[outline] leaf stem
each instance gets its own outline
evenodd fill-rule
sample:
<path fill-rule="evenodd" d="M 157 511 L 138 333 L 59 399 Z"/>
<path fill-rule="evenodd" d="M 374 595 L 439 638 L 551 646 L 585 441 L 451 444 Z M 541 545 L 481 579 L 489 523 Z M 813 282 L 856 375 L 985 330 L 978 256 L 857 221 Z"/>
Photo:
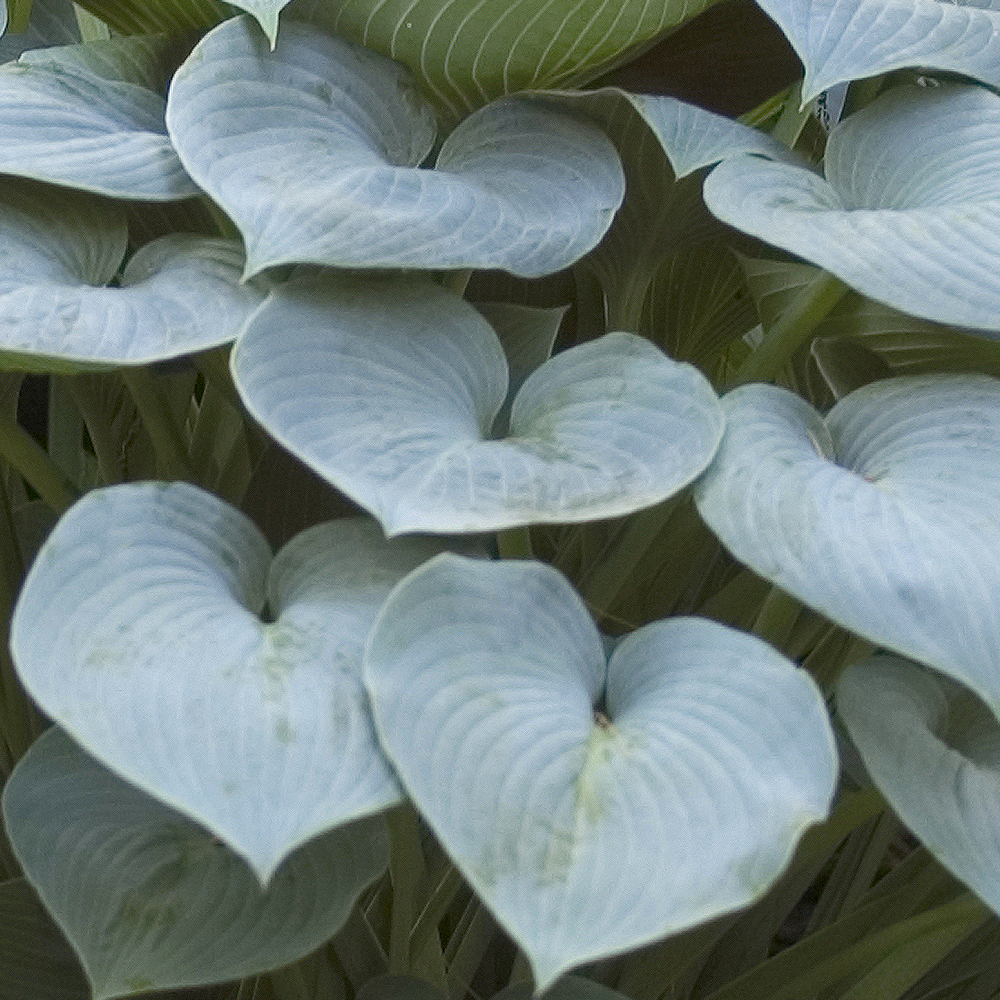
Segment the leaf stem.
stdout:
<path fill-rule="evenodd" d="M 810 106 L 801 107 L 801 81 L 792 86 L 786 98 L 780 115 L 771 132 L 772 137 L 790 148 L 794 148 L 812 112 Z"/>
<path fill-rule="evenodd" d="M 76 378 L 70 378 L 67 383 L 70 392 L 86 426 L 96 458 L 99 472 L 103 482 L 109 485 L 121 482 L 123 478 L 122 442 L 116 441 L 109 422 L 92 393 L 86 391 Z"/>
<path fill-rule="evenodd" d="M 534 555 L 530 535 L 530 529 L 527 525 L 505 529 L 497 533 L 497 540 L 498 554 L 501 559 L 533 559 Z"/>
<path fill-rule="evenodd" d="M 28 432 L 13 420 L 0 417 L 0 454 L 24 479 L 56 514 L 61 514 L 73 504 L 80 494 L 74 485 L 69 482 L 47 453 Z"/>
<path fill-rule="evenodd" d="M 420 842 L 419 828 L 416 812 L 408 802 L 391 810 L 388 816 L 392 847 L 389 872 L 392 885 L 392 903 L 389 948 L 389 968 L 391 974 L 404 975 L 410 971 L 410 938 L 415 919 L 419 886 L 425 873 L 425 864 Z"/>
<path fill-rule="evenodd" d="M 801 290 L 777 322 L 766 332 L 763 342 L 738 368 L 727 389 L 753 382 L 767 382 L 774 378 L 799 347 L 806 343 L 816 327 L 848 291 L 848 287 L 832 274 L 821 272 L 811 283 Z"/>
<path fill-rule="evenodd" d="M 146 368 L 122 369 L 122 377 L 138 409 L 157 456 L 158 474 L 167 479 L 195 481 L 181 432 L 151 374 Z"/>

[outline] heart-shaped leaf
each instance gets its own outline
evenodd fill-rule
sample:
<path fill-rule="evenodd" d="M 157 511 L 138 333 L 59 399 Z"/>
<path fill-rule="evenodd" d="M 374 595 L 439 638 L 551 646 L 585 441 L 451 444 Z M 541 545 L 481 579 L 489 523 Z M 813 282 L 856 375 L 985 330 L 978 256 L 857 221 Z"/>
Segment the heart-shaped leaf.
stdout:
<path fill-rule="evenodd" d="M 997 703 L 989 708 L 964 688 L 911 662 L 889 656 L 877 656 L 848 667 L 838 683 L 837 706 L 873 780 L 908 827 L 941 862 L 996 911 L 1000 913 L 1000 852 L 996 818 L 1000 810 L 1000 727 L 995 714 Z"/>
<path fill-rule="evenodd" d="M 843 398 L 824 419 L 799 397 L 773 386 L 749 385 L 722 398 L 728 426 L 716 459 L 695 486 L 695 499 L 702 517 L 737 559 L 807 605 L 871 641 L 948 673 L 980 694 L 988 703 L 1000 705 L 1000 635 L 993 610 L 1000 585 L 1000 566 L 994 556 L 1000 545 L 1000 521 L 995 500 L 1000 486 L 1000 382 L 983 376 L 939 374 L 875 382 Z"/>
<path fill-rule="evenodd" d="M 905 67 L 923 67 L 954 72 L 998 86 L 1000 82 L 1000 3 L 995 0 L 808 0 L 759 0 L 761 8 L 776 22 L 788 38 L 805 66 L 802 101 L 810 101 L 835 84 L 885 73 Z"/>
<path fill-rule="evenodd" d="M 249 275 L 276 264 L 301 262 L 360 268 L 499 268 L 530 278 L 562 270 L 592 248 L 602 237 L 622 199 L 624 188 L 620 162 L 610 141 L 594 127 L 564 113 L 513 100 L 499 102 L 466 119 L 444 142 L 433 170 L 421 167 L 435 139 L 434 113 L 409 82 L 402 67 L 299 21 L 284 24 L 274 52 L 248 17 L 228 21 L 205 37 L 173 78 L 166 117 L 171 136 L 189 173 L 235 221 L 246 242 Z"/>
<path fill-rule="evenodd" d="M 152 201 L 183 199 L 199 192 L 183 169 L 165 132 L 165 100 L 153 91 L 131 83 L 109 81 L 81 69 L 61 68 L 17 62 L 0 65 L 0 172 L 36 179 L 124 199 Z"/>
<path fill-rule="evenodd" d="M 653 5 L 641 0 L 550 0 L 542 5 L 536 0 L 409 0 L 404 4 L 359 4 L 350 0 L 295 0 L 287 13 L 324 23 L 336 32 L 405 64 L 447 119 L 457 121 L 469 111 L 505 94 L 532 88 L 576 87 L 628 59 L 630 53 L 648 46 L 655 38 L 685 22 L 711 5 L 714 0 L 661 0 Z"/>
<path fill-rule="evenodd" d="M 5 177 L 0 185 L 0 354 L 8 367 L 53 370 L 91 366 L 149 363 L 224 344 L 233 339 L 244 321 L 262 300 L 264 294 L 252 285 L 239 285 L 243 262 L 242 249 L 233 241 L 175 233 L 146 244 L 128 262 L 118 288 L 101 288 L 116 275 L 128 241 L 125 219 L 117 207 L 74 191 L 54 197 L 52 187 Z"/>
<path fill-rule="evenodd" d="M 282 444 L 380 520 L 387 533 L 489 531 L 527 523 L 584 521 L 619 515 L 656 503 L 690 483 L 709 463 L 723 430 L 717 397 L 703 376 L 690 366 L 674 362 L 642 337 L 615 333 L 558 354 L 531 374 L 513 400 L 508 437 L 491 441 L 490 430 L 507 393 L 507 365 L 498 338 L 479 313 L 454 294 L 429 281 L 378 280 L 322 275 L 290 282 L 275 291 L 247 325 L 234 350 L 232 365 L 237 387 L 249 411 Z"/>
<path fill-rule="evenodd" d="M 607 662 L 599 635 L 584 605 L 559 573 L 538 562 L 479 563 L 444 554 L 408 576 L 391 594 L 372 631 L 365 655 L 365 678 L 379 735 L 408 793 L 460 870 L 530 959 L 538 992 L 575 964 L 635 947 L 757 900 L 781 872 L 802 830 L 826 814 L 836 780 L 836 756 L 822 697 L 809 677 L 759 640 L 706 620 L 680 618 L 652 624 L 625 638 Z"/>
<path fill-rule="evenodd" d="M 439 541 L 416 538 L 387 543 L 373 522 L 352 518 L 306 529 L 284 547 L 272 563 L 264 538 L 241 514 L 213 496 L 188 485 L 141 484 L 91 491 L 65 515 L 38 555 L 19 597 L 12 624 L 12 650 L 20 676 L 38 704 L 88 751 L 129 781 L 209 828 L 247 859 L 264 883 L 290 850 L 325 830 L 399 801 L 399 787 L 375 740 L 360 679 L 360 655 L 370 625 L 391 587 L 414 567 L 443 549 Z M 270 623 L 259 617 L 267 599 Z"/>
<path fill-rule="evenodd" d="M 994 337 L 1000 308 L 1000 250 L 994 237 L 1000 222 L 1000 97 L 983 88 L 951 84 L 932 88 L 906 86 L 893 89 L 837 126 L 830 134 L 824 159 L 825 179 L 807 169 L 750 156 L 735 156 L 720 163 L 705 180 L 704 195 L 709 209 L 724 222 L 820 265 L 865 295 L 908 313 L 945 323 L 976 328 Z"/>
<path fill-rule="evenodd" d="M 340 928 L 362 889 L 383 873 L 388 861 L 388 836 L 381 818 L 369 818 L 325 834 L 296 851 L 277 872 L 265 891 L 243 861 L 189 819 L 152 799 L 106 770 L 54 726 L 34 744 L 9 778 L 3 797 L 3 813 L 14 849 L 27 876 L 80 957 L 97 1000 L 168 987 L 197 985 L 244 977 L 284 965 L 312 951 Z"/>

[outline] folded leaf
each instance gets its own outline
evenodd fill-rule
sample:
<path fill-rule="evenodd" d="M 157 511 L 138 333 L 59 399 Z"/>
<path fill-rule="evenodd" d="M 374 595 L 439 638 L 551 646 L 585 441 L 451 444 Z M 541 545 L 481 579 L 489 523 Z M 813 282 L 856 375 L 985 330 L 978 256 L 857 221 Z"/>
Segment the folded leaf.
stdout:
<path fill-rule="evenodd" d="M 92 491 L 66 514 L 39 553 L 16 605 L 11 644 L 19 675 L 39 705 L 93 756 L 139 788 L 206 826 L 246 859 L 265 884 L 288 852 L 322 832 L 399 801 L 400 789 L 374 738 L 360 679 L 360 654 L 372 621 L 393 584 L 444 546 L 436 541 L 414 538 L 387 543 L 372 521 L 351 519 L 319 525 L 297 535 L 272 562 L 265 540 L 248 520 L 218 499 L 187 484 L 140 484 Z M 260 620 L 266 597 L 270 621 Z"/>
<path fill-rule="evenodd" d="M 781 872 L 802 830 L 825 815 L 836 783 L 836 758 L 822 697 L 810 678 L 761 641 L 704 619 L 680 618 L 651 624 L 625 638 L 607 661 L 599 635 L 584 605 L 559 573 L 538 562 L 481 563 L 444 554 L 409 575 L 392 593 L 375 624 L 366 649 L 364 673 L 380 738 L 411 798 L 468 881 L 528 957 L 539 993 L 573 965 L 633 948 L 745 905 L 761 896 Z"/>
<path fill-rule="evenodd" d="M 189 173 L 235 221 L 247 244 L 247 275 L 280 263 L 312 263 L 355 268 L 499 268 L 529 278 L 560 271 L 592 248 L 605 232 L 624 194 L 621 166 L 612 144 L 599 130 L 575 117 L 515 100 L 497 102 L 465 120 L 444 142 L 433 169 L 421 167 L 434 144 L 435 126 L 432 108 L 414 89 L 402 67 L 302 22 L 285 23 L 273 52 L 248 17 L 227 21 L 204 38 L 175 76 L 168 100 L 167 121 L 171 136 Z"/>
<path fill-rule="evenodd" d="M 507 395 L 508 369 L 498 337 L 477 311 L 454 294 L 429 281 L 382 280 L 326 275 L 296 280 L 278 288 L 248 324 L 233 351 L 232 366 L 238 390 L 251 413 L 283 445 L 380 520 L 387 533 L 488 531 L 529 523 L 584 521 L 627 513 L 659 502 L 691 482 L 709 463 L 723 431 L 716 393 L 694 368 L 674 362 L 643 338 L 619 332 L 562 352 L 533 371 L 514 398 L 507 437 L 490 438 L 496 416 Z"/>
<path fill-rule="evenodd" d="M 31 747 L 7 782 L 3 797 L 3 814 L 14 850 L 30 882 L 79 955 L 97 1000 L 170 987 L 191 986 L 245 977 L 287 964 L 311 952 L 340 928 L 361 891 L 384 871 L 388 861 L 388 836 L 381 818 L 370 818 L 326 834 L 293 853 L 264 890 L 244 862 L 199 826 L 112 775 L 55 726 Z"/>

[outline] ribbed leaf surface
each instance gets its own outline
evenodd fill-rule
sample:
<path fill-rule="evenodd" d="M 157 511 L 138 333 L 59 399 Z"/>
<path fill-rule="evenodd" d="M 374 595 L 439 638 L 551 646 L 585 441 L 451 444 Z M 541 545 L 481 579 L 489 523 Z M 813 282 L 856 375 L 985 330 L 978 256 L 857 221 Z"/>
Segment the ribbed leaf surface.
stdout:
<path fill-rule="evenodd" d="M 994 910 L 1000 913 L 1000 837 L 996 819 L 1000 809 L 1000 725 L 995 714 L 998 706 L 994 701 L 990 708 L 956 684 L 913 663 L 895 657 L 879 656 L 850 666 L 838 682 L 837 705 L 874 781 L 903 821 L 947 868 L 962 880 Z"/>
<path fill-rule="evenodd" d="M 287 448 L 379 519 L 389 535 L 418 530 L 441 532 L 487 531 L 526 523 L 580 521 L 612 516 L 655 504 L 692 481 L 710 460 L 723 430 L 716 394 L 696 369 L 672 361 L 646 340 L 630 334 L 613 334 L 558 354 L 533 372 L 513 399 L 508 436 L 492 440 L 491 427 L 507 395 L 508 368 L 497 335 L 469 304 L 433 283 L 326 277 L 288 282 L 249 321 L 234 350 L 232 365 L 238 389 L 250 412 Z"/>
<path fill-rule="evenodd" d="M 361 890 L 381 874 L 388 862 L 388 837 L 381 819 L 367 819 L 315 839 L 291 856 L 263 891 L 244 862 L 199 826 L 117 778 L 80 749 L 56 726 L 38 740 L 14 771 L 3 793 L 3 812 L 12 843 L 26 875 L 78 953 L 97 1000 L 161 988 L 221 982 L 277 968 L 307 954 L 339 930 Z"/>
<path fill-rule="evenodd" d="M 572 116 L 516 101 L 498 102 L 466 120 L 443 144 L 433 170 L 420 167 L 435 141 L 433 111 L 408 81 L 403 68 L 300 21 L 285 24 L 274 52 L 249 17 L 229 21 L 204 38 L 174 78 L 166 115 L 171 136 L 189 173 L 234 219 L 246 241 L 249 275 L 274 264 L 299 262 L 349 267 L 500 268 L 529 278 L 561 270 L 592 248 L 605 232 L 623 196 L 624 184 L 617 154 L 603 133 Z"/>
<path fill-rule="evenodd" d="M 760 0 L 760 4 L 787 36 L 806 68 L 801 97 L 807 102 L 835 84 L 915 66 L 954 72 L 998 86 L 1000 79 L 1000 4 L 997 0 L 806 0 Z"/>
<path fill-rule="evenodd" d="M 392 592 L 372 632 L 365 656 L 365 677 L 380 738 L 412 799 L 461 871 L 531 961 L 537 991 L 545 991 L 560 973 L 579 963 L 632 948 L 757 900 L 780 873 L 803 829 L 826 814 L 836 778 L 836 757 L 821 696 L 809 677 L 760 641 L 706 620 L 683 618 L 654 623 L 628 636 L 608 661 L 587 609 L 560 574 L 539 562 L 478 563 L 445 554 L 410 575 Z"/>
<path fill-rule="evenodd" d="M 995 237 L 1000 221 L 1000 97 L 982 88 L 955 84 L 929 88 L 903 86 L 889 92 L 833 129 L 825 151 L 825 179 L 809 170 L 749 156 L 732 157 L 716 167 L 704 183 L 705 200 L 712 212 L 730 225 L 816 263 L 867 296 L 912 314 L 940 322 L 980 329 L 994 337 L 1000 313 L 1000 252 Z"/>
<path fill-rule="evenodd" d="M 843 398 L 824 419 L 804 401 L 782 389 L 758 384 L 737 389 L 723 398 L 728 428 L 713 464 L 695 487 L 695 498 L 702 517 L 741 563 L 828 617 L 877 644 L 946 672 L 979 693 L 989 704 L 1000 705 L 1000 617 L 994 596 L 1000 586 L 1000 566 L 994 556 L 1000 543 L 1000 518 L 995 500 L 1000 486 L 1000 382 L 980 375 L 935 375 L 875 382 Z"/>
<path fill-rule="evenodd" d="M 399 800 L 399 788 L 375 741 L 360 680 L 360 655 L 369 627 L 389 590 L 404 574 L 443 548 L 440 542 L 413 538 L 387 544 L 372 521 L 346 520 L 317 526 L 296 536 L 271 563 L 266 544 L 250 521 L 214 497 L 188 485 L 140 484 L 90 492 L 62 519 L 38 556 L 18 600 L 12 627 L 12 648 L 19 673 L 38 704 L 92 754 L 141 789 L 204 824 L 247 860 L 265 883 L 288 852 L 323 831 L 386 807 Z M 272 622 L 260 620 L 266 596 Z"/>

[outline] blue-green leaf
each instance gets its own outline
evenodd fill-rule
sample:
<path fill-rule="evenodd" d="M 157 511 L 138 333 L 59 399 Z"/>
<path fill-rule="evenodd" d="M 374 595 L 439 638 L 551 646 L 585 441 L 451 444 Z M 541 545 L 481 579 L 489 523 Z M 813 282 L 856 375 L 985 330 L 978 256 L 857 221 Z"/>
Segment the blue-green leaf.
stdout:
<path fill-rule="evenodd" d="M 444 142 L 433 169 L 421 166 L 433 147 L 435 132 L 433 110 L 413 87 L 401 66 L 298 21 L 284 24 L 274 52 L 248 17 L 228 21 L 205 37 L 173 79 L 166 113 L 170 134 L 190 175 L 227 211 L 245 237 L 248 275 L 277 264 L 300 262 L 359 268 L 499 268 L 529 278 L 560 271 L 592 248 L 607 229 L 624 193 L 621 165 L 610 141 L 598 129 L 570 115 L 513 99 L 497 102 L 465 120 Z"/>
<path fill-rule="evenodd" d="M 1000 251 L 995 236 L 1000 223 L 1000 97 L 980 87 L 950 84 L 931 88 L 904 86 L 890 91 L 837 126 L 829 135 L 824 162 L 825 178 L 808 169 L 751 156 L 737 156 L 723 161 L 707 178 L 703 190 L 709 209 L 724 222 L 820 265 L 863 294 L 909 313 L 943 323 L 980 329 L 992 337 L 1000 325 Z"/>
<path fill-rule="evenodd" d="M 810 678 L 761 641 L 702 619 L 680 618 L 651 624 L 622 640 L 608 661 L 587 609 L 558 572 L 538 562 L 480 563 L 444 554 L 408 576 L 392 593 L 375 624 L 365 654 L 365 677 L 380 738 L 411 798 L 458 867 L 531 962 L 537 991 L 545 991 L 560 973 L 579 963 L 633 948 L 758 899 L 780 874 L 802 830 L 825 815 L 836 783 L 836 756 L 822 697 Z"/>
<path fill-rule="evenodd" d="M 293 853 L 263 890 L 244 861 L 187 818 L 152 799 L 106 770 L 54 726 L 34 744 L 10 777 L 3 794 L 3 814 L 14 850 L 30 882 L 78 954 L 98 1000 L 164 988 L 216 983 L 273 969 L 307 955 L 340 928 L 362 889 L 383 873 L 388 860 L 388 836 L 381 818 L 370 818 L 325 834 Z"/>
<path fill-rule="evenodd" d="M 233 351 L 232 365 L 238 390 L 250 411 L 279 442 L 379 519 L 387 533 L 488 531 L 528 523 L 582 521 L 618 515 L 655 504 L 690 483 L 709 463 L 723 431 L 715 392 L 696 369 L 673 361 L 642 337 L 617 332 L 558 354 L 531 373 L 513 400 L 508 435 L 491 439 L 491 427 L 507 395 L 508 369 L 499 340 L 480 314 L 456 295 L 431 282 L 323 276 L 292 281 L 276 290 L 249 322 Z"/>
<path fill-rule="evenodd" d="M 825 419 L 799 397 L 773 386 L 749 385 L 723 397 L 728 427 L 715 461 L 695 486 L 695 499 L 702 517 L 737 559 L 799 600 L 870 641 L 945 672 L 977 692 L 988 704 L 1000 706 L 1000 635 L 995 596 L 1000 590 L 1000 518 L 996 501 L 1000 485 L 1000 382 L 984 376 L 937 374 L 875 382 L 841 399 Z"/>
<path fill-rule="evenodd" d="M 265 540 L 247 519 L 215 497 L 186 484 L 138 484 L 90 492 L 64 516 L 36 558 L 15 608 L 11 644 L 19 675 L 39 706 L 89 752 L 128 781 L 209 828 L 246 859 L 264 883 L 291 850 L 326 830 L 399 801 L 399 787 L 374 738 L 360 679 L 361 651 L 372 621 L 393 584 L 444 546 L 436 540 L 413 538 L 387 543 L 372 521 L 351 519 L 319 525 L 297 535 L 272 561 Z"/>
<path fill-rule="evenodd" d="M 777 23 L 793 45 L 805 68 L 802 101 L 812 100 L 824 90 L 839 83 L 874 76 L 905 67 L 925 67 L 959 73 L 996 86 L 1000 85 L 1000 3 L 995 0 L 808 0 L 759 0 L 760 7 Z"/>

